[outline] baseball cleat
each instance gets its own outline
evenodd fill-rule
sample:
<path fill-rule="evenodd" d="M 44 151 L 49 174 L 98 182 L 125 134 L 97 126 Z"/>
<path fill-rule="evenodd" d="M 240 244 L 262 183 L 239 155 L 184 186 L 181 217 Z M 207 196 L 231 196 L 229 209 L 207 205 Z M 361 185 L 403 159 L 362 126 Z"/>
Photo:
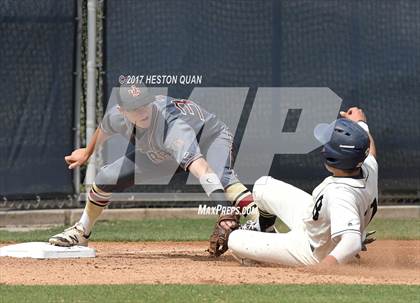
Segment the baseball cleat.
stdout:
<path fill-rule="evenodd" d="M 241 225 L 239 229 L 244 230 L 256 231 L 261 232 L 274 233 L 278 233 L 278 232 L 274 225 L 270 226 L 269 227 L 262 231 L 258 220 L 255 221 L 251 220 L 250 220 L 245 223 L 246 224 Z"/>
<path fill-rule="evenodd" d="M 76 246 L 78 245 L 83 246 L 88 246 L 88 239 L 90 235 L 85 235 L 84 229 L 82 224 L 79 222 L 74 225 L 66 229 L 62 233 L 55 235 L 49 239 L 49 243 L 52 245 L 65 247 Z"/>

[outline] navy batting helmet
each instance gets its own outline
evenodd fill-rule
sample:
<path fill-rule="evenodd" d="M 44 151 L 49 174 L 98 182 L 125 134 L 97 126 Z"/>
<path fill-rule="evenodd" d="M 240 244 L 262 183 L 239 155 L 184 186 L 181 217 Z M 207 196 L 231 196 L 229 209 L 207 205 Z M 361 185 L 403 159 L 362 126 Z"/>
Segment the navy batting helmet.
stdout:
<path fill-rule="evenodd" d="M 146 86 L 142 85 L 132 85 L 130 86 L 122 86 L 118 87 L 117 92 L 117 101 L 121 108 L 128 111 L 131 111 L 148 104 L 154 101 L 155 97 Z"/>
<path fill-rule="evenodd" d="M 370 139 L 367 132 L 355 122 L 344 118 L 340 118 L 330 124 L 325 124 L 325 123 L 317 125 L 314 131 L 314 134 L 318 141 L 324 145 L 321 153 L 325 159 L 326 164 L 332 167 L 345 170 L 351 170 L 360 167 L 367 156 L 369 152 Z"/>

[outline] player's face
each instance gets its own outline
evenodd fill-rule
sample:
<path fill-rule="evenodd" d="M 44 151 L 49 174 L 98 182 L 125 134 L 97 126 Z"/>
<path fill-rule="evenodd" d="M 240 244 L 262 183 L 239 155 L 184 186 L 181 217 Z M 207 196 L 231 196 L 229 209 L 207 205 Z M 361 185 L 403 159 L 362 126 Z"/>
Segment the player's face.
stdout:
<path fill-rule="evenodd" d="M 131 111 L 121 110 L 125 117 L 132 123 L 141 128 L 148 128 L 150 125 L 152 113 L 152 106 L 150 103 L 149 105 L 143 106 L 135 110 Z"/>
<path fill-rule="evenodd" d="M 326 168 L 329 172 L 333 174 L 333 176 L 343 177 L 350 176 L 355 176 L 359 174 L 360 174 L 360 169 L 357 169 L 357 168 L 352 171 L 346 171 L 336 168 L 330 166 L 326 164 L 324 164 Z"/>

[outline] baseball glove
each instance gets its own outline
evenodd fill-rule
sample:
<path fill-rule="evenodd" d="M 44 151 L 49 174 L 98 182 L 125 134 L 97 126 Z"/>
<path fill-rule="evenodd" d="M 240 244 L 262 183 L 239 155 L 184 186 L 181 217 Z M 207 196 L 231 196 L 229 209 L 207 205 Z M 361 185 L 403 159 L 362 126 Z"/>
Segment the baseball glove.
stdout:
<path fill-rule="evenodd" d="M 218 257 L 228 250 L 228 239 L 231 232 L 239 228 L 239 216 L 234 214 L 224 214 L 219 216 L 219 218 L 215 225 L 213 233 L 210 237 L 210 241 L 208 251 L 211 256 Z M 234 223 L 230 228 L 226 229 L 220 225 L 225 221 L 233 221 Z"/>

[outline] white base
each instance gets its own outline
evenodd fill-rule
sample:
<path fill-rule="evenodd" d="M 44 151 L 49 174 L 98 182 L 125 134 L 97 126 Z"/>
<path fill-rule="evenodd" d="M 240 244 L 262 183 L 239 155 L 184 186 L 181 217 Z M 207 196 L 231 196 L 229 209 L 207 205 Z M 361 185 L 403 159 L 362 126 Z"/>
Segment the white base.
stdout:
<path fill-rule="evenodd" d="M 96 251 L 92 248 L 81 246 L 65 247 L 53 246 L 46 242 L 28 242 L 2 247 L 0 249 L 0 257 L 11 257 L 24 258 L 47 259 L 70 258 L 92 258 L 96 256 Z"/>

